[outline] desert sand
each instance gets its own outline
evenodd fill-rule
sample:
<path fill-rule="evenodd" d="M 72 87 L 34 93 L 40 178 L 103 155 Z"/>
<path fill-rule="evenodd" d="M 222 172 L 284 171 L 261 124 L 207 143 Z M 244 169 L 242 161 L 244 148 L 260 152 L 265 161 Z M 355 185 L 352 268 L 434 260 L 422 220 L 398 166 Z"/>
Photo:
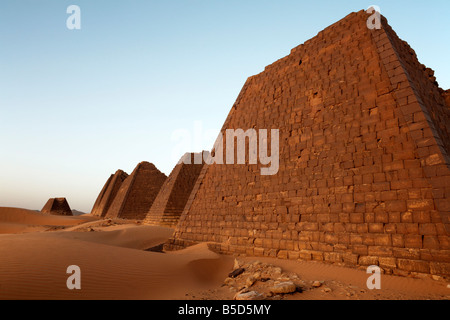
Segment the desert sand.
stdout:
<path fill-rule="evenodd" d="M 273 275 L 273 279 L 293 276 L 299 289 L 294 294 L 276 295 L 270 299 L 301 300 L 322 299 L 450 299 L 450 291 L 445 281 L 437 281 L 427 278 L 419 279 L 382 275 L 382 290 L 368 290 L 366 286 L 367 275 L 363 270 L 312 262 L 290 261 L 269 258 L 237 257 L 216 254 L 209 250 L 206 243 L 173 252 L 157 252 L 160 245 L 172 236 L 174 229 L 142 225 L 136 221 L 115 219 L 104 220 L 88 215 L 74 217 L 50 216 L 24 209 L 0 208 L 0 299 L 219 299 L 232 299 L 245 281 L 245 274 L 224 285 L 236 262 L 245 265 L 254 264 L 281 267 L 281 275 Z M 66 286 L 67 275 L 66 270 L 71 264 L 81 267 L 81 290 L 69 290 Z M 267 291 L 270 282 L 256 281 L 249 290 Z M 317 281 L 321 282 L 319 288 L 312 285 Z"/>

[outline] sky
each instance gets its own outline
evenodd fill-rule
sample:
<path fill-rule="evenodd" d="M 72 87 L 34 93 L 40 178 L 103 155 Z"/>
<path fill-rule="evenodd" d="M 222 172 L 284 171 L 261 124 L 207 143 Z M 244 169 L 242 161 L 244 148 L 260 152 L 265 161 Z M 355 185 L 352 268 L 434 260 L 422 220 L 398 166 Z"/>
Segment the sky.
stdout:
<path fill-rule="evenodd" d="M 0 205 L 40 210 L 50 197 L 66 197 L 72 209 L 89 212 L 108 177 L 119 168 L 130 173 L 140 161 L 150 161 L 168 176 L 184 152 L 210 149 L 246 79 L 263 71 L 265 66 L 289 54 L 291 49 L 313 37 L 320 31 L 351 13 L 377 4 L 398 35 L 409 43 L 416 52 L 420 62 L 435 70 L 437 80 L 442 88 L 450 89 L 449 1 L 333 1 L 271 0 L 133 0 L 129 1 L 79 0 L 1 0 L 0 5 Z M 65 25 L 70 15 L 66 11 L 69 5 L 80 6 L 81 30 L 70 30 Z"/>

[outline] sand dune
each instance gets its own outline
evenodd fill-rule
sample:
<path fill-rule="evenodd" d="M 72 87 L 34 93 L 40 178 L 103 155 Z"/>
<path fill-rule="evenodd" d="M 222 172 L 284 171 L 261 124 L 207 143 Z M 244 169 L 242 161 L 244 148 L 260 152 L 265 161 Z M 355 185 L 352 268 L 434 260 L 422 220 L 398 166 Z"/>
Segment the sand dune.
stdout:
<path fill-rule="evenodd" d="M 163 243 L 173 235 L 173 229 L 153 226 L 144 226 L 134 222 L 119 219 L 103 220 L 88 215 L 76 217 L 48 216 L 28 210 L 9 208 L 0 208 L 0 299 L 233 299 L 237 289 L 223 284 L 234 264 L 234 257 L 217 254 L 209 250 L 206 242 L 180 251 L 164 253 L 146 251 Z M 304 291 L 282 297 L 289 299 L 450 299 L 450 292 L 446 283 L 427 279 L 417 279 L 388 276 L 382 278 L 382 290 L 371 291 L 366 288 L 367 275 L 363 270 L 311 262 L 290 261 L 277 259 L 244 257 L 239 259 L 248 263 L 256 260 L 282 267 L 284 273 L 296 273 Z M 66 274 L 67 266 L 76 265 L 81 268 L 81 290 L 68 290 L 66 280 L 70 275 Z M 324 282 L 320 288 L 312 288 L 311 283 L 316 280 Z M 268 285 L 258 281 L 254 286 L 261 288 Z"/>
<path fill-rule="evenodd" d="M 232 266 L 232 259 L 210 252 L 204 244 L 195 248 L 196 254 L 187 253 L 165 254 L 112 246 L 98 243 L 105 240 L 91 239 L 88 244 L 85 240 L 67 238 L 63 233 L 38 233 L 22 235 L 0 235 L 0 299 L 183 299 L 187 288 L 194 290 L 206 289 L 210 286 L 219 286 Z M 66 268 L 71 265 L 78 265 L 81 269 L 81 281 L 82 289 L 78 291 L 69 291 L 66 286 L 67 275 Z M 204 277 L 203 275 L 210 272 L 211 268 L 215 271 L 216 277 Z M 131 241 L 125 241 L 129 246 Z"/>
<path fill-rule="evenodd" d="M 0 207 L 0 223 L 12 223 L 30 225 L 62 226 L 66 226 L 75 225 L 84 222 L 92 220 L 96 220 L 97 218 L 88 215 L 86 216 L 76 216 L 78 217 L 68 216 L 70 217 L 62 216 L 46 215 L 35 211 L 17 208 Z"/>
<path fill-rule="evenodd" d="M 49 228 L 42 226 L 33 226 L 24 224 L 5 222 L 0 222 L 0 234 L 6 234 L 25 233 L 43 231 L 47 230 Z"/>
<path fill-rule="evenodd" d="M 144 250 L 163 244 L 173 233 L 173 229 L 160 227 L 139 226 L 129 221 L 117 220 L 100 220 L 89 215 L 74 217 L 50 216 L 29 210 L 12 208 L 0 208 L 0 238 L 0 299 L 185 299 L 186 290 L 202 290 L 220 285 L 232 266 L 232 258 L 218 255 L 210 251 L 205 244 L 172 254 L 149 252 Z M 66 271 L 69 265 L 77 265 L 81 268 L 82 290 L 72 291 L 66 288 L 66 281 L 69 276 Z M 203 276 L 210 273 L 209 267 L 217 271 L 214 276 Z M 48 227 L 57 227 L 61 230 L 49 232 L 43 231 L 55 229 Z"/>
<path fill-rule="evenodd" d="M 51 235 L 61 238 L 90 242 L 107 245 L 127 248 L 141 250 L 145 250 L 164 243 L 173 233 L 173 229 L 161 227 L 128 225 L 120 225 L 103 228 L 103 232 L 70 232 L 66 230 L 60 232 L 56 232 Z"/>

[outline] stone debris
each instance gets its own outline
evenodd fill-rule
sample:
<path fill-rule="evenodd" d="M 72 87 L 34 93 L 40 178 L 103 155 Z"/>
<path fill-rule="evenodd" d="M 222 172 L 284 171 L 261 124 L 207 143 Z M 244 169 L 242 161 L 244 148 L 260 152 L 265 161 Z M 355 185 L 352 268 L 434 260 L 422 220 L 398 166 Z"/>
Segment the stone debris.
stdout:
<path fill-rule="evenodd" d="M 328 293 L 332 292 L 332 289 L 327 287 L 325 287 L 321 290 L 323 291 L 321 292 Z"/>
<path fill-rule="evenodd" d="M 276 300 L 283 299 L 284 295 L 302 291 L 301 287 L 305 284 L 296 273 L 286 273 L 279 267 L 257 261 L 245 263 L 236 259 L 234 266 L 235 268 L 224 281 L 224 286 L 230 287 L 230 292 L 237 292 L 234 297 L 235 300 L 260 300 L 265 299 Z"/>
<path fill-rule="evenodd" d="M 261 275 L 259 272 L 258 272 L 253 275 L 247 278 L 246 282 L 246 286 L 249 287 L 251 287 L 254 283 L 260 279 Z"/>
<path fill-rule="evenodd" d="M 234 298 L 234 300 L 263 300 L 265 296 L 260 293 L 255 291 L 251 291 L 249 292 L 237 293 Z"/>
<path fill-rule="evenodd" d="M 240 268 L 238 269 L 237 269 L 231 272 L 229 275 L 230 278 L 235 278 L 240 275 L 244 272 L 245 272 L 245 269 L 244 268 Z"/>
<path fill-rule="evenodd" d="M 234 283 L 234 279 L 233 279 L 229 277 L 225 279 L 224 284 L 225 285 L 230 286 Z"/>
<path fill-rule="evenodd" d="M 296 292 L 297 288 L 297 287 L 293 282 L 289 281 L 288 282 L 284 282 L 277 284 L 270 289 L 271 292 L 277 294 L 286 294 Z"/>
<path fill-rule="evenodd" d="M 314 281 L 312 285 L 314 288 L 318 288 L 321 287 L 324 282 L 322 281 Z"/>
<path fill-rule="evenodd" d="M 235 270 L 241 268 L 241 267 L 243 264 L 243 262 L 237 259 L 235 259 L 234 262 L 234 266 L 233 270 Z"/>

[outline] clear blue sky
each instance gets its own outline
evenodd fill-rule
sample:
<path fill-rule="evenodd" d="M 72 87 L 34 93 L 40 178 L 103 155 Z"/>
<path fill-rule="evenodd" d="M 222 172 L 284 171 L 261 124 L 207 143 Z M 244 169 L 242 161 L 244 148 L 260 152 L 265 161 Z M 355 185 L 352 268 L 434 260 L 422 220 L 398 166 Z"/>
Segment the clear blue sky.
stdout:
<path fill-rule="evenodd" d="M 352 12 L 378 5 L 398 34 L 414 48 L 421 62 L 434 69 L 439 83 L 445 89 L 450 88 L 449 1 L 360 1 L 172 0 L 96 1 L 74 0 L 1 0 L 0 8 L 0 205 L 40 209 L 50 197 L 66 196 L 72 208 L 89 212 L 99 192 L 109 175 L 120 168 L 130 173 L 139 161 L 152 162 L 168 175 L 177 161 L 171 156 L 176 143 L 171 134 L 178 129 L 193 131 L 196 123 L 202 123 L 204 129 L 218 133 L 246 78 L 262 71 L 265 66 L 288 54 L 292 48 L 315 36 L 318 32 Z M 66 25 L 66 9 L 71 3 L 81 7 L 81 30 L 67 30 Z M 205 140 L 200 146 L 186 145 L 187 152 L 211 148 L 212 142 Z"/>

